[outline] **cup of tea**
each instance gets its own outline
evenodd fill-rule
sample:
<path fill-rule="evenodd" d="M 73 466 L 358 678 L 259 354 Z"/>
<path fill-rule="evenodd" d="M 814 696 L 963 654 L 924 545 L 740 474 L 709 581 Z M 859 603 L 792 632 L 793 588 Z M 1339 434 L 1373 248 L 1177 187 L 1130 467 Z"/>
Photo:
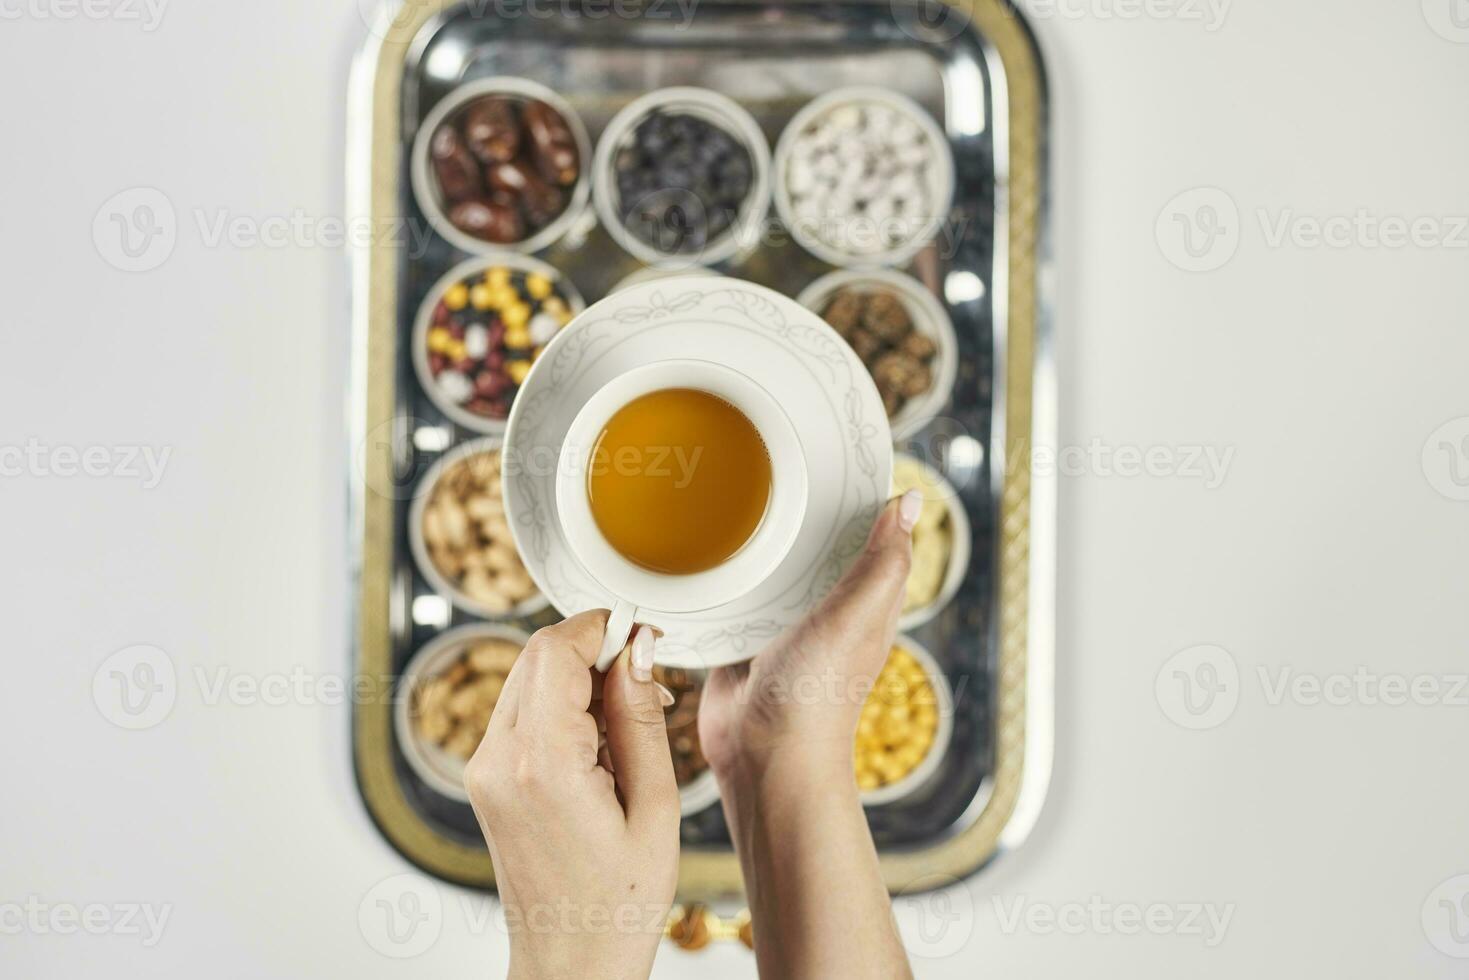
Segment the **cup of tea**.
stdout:
<path fill-rule="evenodd" d="M 795 541 L 806 511 L 808 489 L 805 457 L 794 426 L 773 395 L 743 373 L 711 361 L 680 359 L 647 364 L 618 376 L 596 392 L 574 418 L 561 449 L 556 472 L 556 502 L 562 528 L 573 555 L 614 600 L 597 663 L 603 671 L 616 659 L 636 622 L 656 623 L 657 613 L 693 613 L 715 608 L 746 595 L 775 571 Z"/>

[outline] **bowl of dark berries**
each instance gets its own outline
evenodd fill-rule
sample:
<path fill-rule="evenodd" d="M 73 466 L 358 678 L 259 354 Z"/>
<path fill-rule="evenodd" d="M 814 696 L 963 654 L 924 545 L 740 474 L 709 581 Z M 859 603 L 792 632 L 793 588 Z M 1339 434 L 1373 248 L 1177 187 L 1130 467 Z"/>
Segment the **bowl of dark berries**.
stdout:
<path fill-rule="evenodd" d="M 413 361 L 420 383 L 434 405 L 454 422 L 474 432 L 490 435 L 503 434 L 513 399 L 545 345 L 585 306 L 575 287 L 552 266 L 528 256 L 507 252 L 466 261 L 455 267 L 432 287 L 419 310 L 411 339 Z"/>
<path fill-rule="evenodd" d="M 611 119 L 599 142 L 593 168 L 593 196 L 599 219 L 622 248 L 646 264 L 664 267 L 715 265 L 748 252 L 758 244 L 769 205 L 769 145 L 754 118 L 733 100 L 704 88 L 680 87 L 657 90 L 633 101 Z"/>
<path fill-rule="evenodd" d="M 913 277 L 890 270 L 838 270 L 816 280 L 799 295 L 798 302 L 822 316 L 847 342 L 871 372 L 888 415 L 894 439 L 899 441 L 918 432 L 943 409 L 954 386 L 958 363 L 957 342 L 952 321 L 934 293 Z"/>
<path fill-rule="evenodd" d="M 510 248 L 531 253 L 549 246 L 565 234 L 585 210 L 590 193 L 587 165 L 591 158 L 591 144 L 583 123 L 568 103 L 552 90 L 524 79 L 500 76 L 463 85 L 437 104 L 420 127 L 412 150 L 410 172 L 415 197 L 434 229 L 457 248 L 474 254 Z"/>

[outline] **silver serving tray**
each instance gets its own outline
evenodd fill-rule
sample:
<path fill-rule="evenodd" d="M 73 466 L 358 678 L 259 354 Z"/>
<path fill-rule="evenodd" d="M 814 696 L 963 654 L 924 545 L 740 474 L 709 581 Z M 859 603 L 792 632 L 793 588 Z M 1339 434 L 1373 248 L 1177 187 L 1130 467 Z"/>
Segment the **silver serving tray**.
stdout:
<path fill-rule="evenodd" d="M 722 91 L 752 111 L 773 147 L 786 121 L 813 97 L 848 84 L 880 85 L 913 98 L 940 120 L 953 148 L 957 176 L 954 208 L 939 239 L 905 267 L 947 304 L 960 343 L 960 368 L 952 399 L 942 417 L 897 447 L 937 466 L 958 491 L 973 529 L 972 563 L 955 600 L 912 635 L 939 659 L 956 693 L 954 735 L 937 776 L 923 794 L 867 811 L 890 885 L 928 887 L 971 872 L 1025 835 L 1043 796 L 1050 762 L 1050 651 L 1054 486 L 1029 472 L 1029 445 L 1052 441 L 1053 393 L 1045 357 L 1046 322 L 1039 290 L 1045 243 L 1044 81 L 1030 35 L 1009 9 L 995 4 L 768 3 L 703 0 L 690 12 L 649 2 L 642 17 L 590 17 L 557 4 L 512 17 L 495 14 L 521 6 L 430 3 L 386 8 L 355 68 L 349 180 L 353 215 L 428 227 L 408 182 L 408 153 L 418 126 L 436 103 L 467 81 L 495 75 L 524 76 L 553 88 L 576 108 L 596 141 L 611 115 L 640 94 L 671 85 L 695 85 Z M 435 235 L 421 251 L 375 242 L 355 255 L 354 457 L 363 461 L 352 487 L 357 533 L 359 672 L 385 676 L 383 696 L 410 656 L 436 634 L 469 618 L 437 601 L 408 556 L 405 521 L 412 489 L 444 449 L 473 436 L 443 417 L 421 391 L 407 355 L 406 336 L 429 286 L 466 255 Z M 400 756 L 384 706 L 368 698 L 356 710 L 354 748 L 363 796 L 386 835 L 411 859 L 436 874 L 465 883 L 492 886 L 492 873 L 470 808 L 439 796 L 416 779 Z M 681 897 L 710 898 L 738 889 L 738 872 L 718 806 L 684 819 Z M 640 266 L 596 226 L 590 208 L 584 226 L 537 256 L 563 270 L 591 303 Z M 779 234 L 768 245 L 717 270 L 795 295 L 830 268 Z M 550 612 L 519 624 L 531 629 L 557 618 Z M 1022 129 L 1028 145 L 1018 152 L 1013 136 Z M 1024 86 L 1026 105 L 1012 101 Z"/>

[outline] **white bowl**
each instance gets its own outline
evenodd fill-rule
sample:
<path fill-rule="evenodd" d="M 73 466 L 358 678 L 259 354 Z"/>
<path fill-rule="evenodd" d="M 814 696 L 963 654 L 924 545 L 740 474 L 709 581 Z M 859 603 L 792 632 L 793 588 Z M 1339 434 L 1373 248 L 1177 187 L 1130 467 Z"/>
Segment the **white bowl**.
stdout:
<path fill-rule="evenodd" d="M 899 630 L 911 630 L 929 621 L 951 602 L 963 581 L 971 559 L 971 529 L 967 514 L 956 490 L 935 468 L 923 461 L 906 453 L 896 453 L 895 458 L 895 475 L 901 460 L 909 460 L 924 469 L 924 498 L 943 500 L 947 511 L 950 536 L 950 552 L 940 590 L 932 602 L 901 614 L 898 623 Z"/>
<path fill-rule="evenodd" d="M 952 151 L 947 137 L 929 113 L 910 98 L 883 88 L 867 86 L 850 86 L 831 91 L 811 101 L 789 121 L 777 142 L 774 158 L 773 194 L 777 213 L 795 240 L 814 256 L 835 266 L 901 266 L 935 238 L 940 231 L 952 205 L 955 181 Z M 929 169 L 929 188 L 934 210 L 903 244 L 881 252 L 854 252 L 835 247 L 817 236 L 796 217 L 788 185 L 788 172 L 796 138 L 812 123 L 832 110 L 850 104 L 876 104 L 902 113 L 921 129 L 935 150 L 933 164 Z"/>
<path fill-rule="evenodd" d="M 433 311 L 446 290 L 457 282 L 482 273 L 492 267 L 501 266 L 529 274 L 539 274 L 551 280 L 573 314 L 578 313 L 585 307 L 584 301 L 571 280 L 554 267 L 540 260 L 514 252 L 496 252 L 461 262 L 444 275 L 431 287 L 419 308 L 410 337 L 411 357 L 421 387 L 430 400 L 442 413 L 459 426 L 484 435 L 498 435 L 504 432 L 508 419 L 493 419 L 478 415 L 443 397 L 431 372 L 428 359 L 427 336 L 432 325 Z"/>
<path fill-rule="evenodd" d="M 408 538 L 410 552 L 419 571 L 434 590 L 462 611 L 487 620 L 509 620 L 533 615 L 549 606 L 549 599 L 539 591 L 504 614 L 496 612 L 473 599 L 441 572 L 435 564 L 424 539 L 423 521 L 428 502 L 439 479 L 449 467 L 466 458 L 489 451 L 502 449 L 502 439 L 497 436 L 487 436 L 460 444 L 447 452 L 430 467 L 416 488 L 408 512 Z M 505 542 L 520 555 L 516 543 L 512 540 Z"/>
<path fill-rule="evenodd" d="M 481 639 L 503 639 L 525 645 L 531 637 L 523 631 L 503 624 L 482 623 L 459 626 L 436 636 L 415 653 L 403 670 L 394 700 L 394 727 L 400 748 L 410 768 L 428 786 L 445 797 L 462 802 L 469 802 L 463 783 L 464 761 L 436 746 L 423 742 L 412 724 L 412 699 L 416 687 L 447 670 L 456 660 L 468 643 Z"/>
<path fill-rule="evenodd" d="M 410 154 L 410 178 L 415 198 L 433 228 L 446 240 L 463 251 L 475 254 L 512 250 L 529 253 L 544 249 L 561 238 L 585 211 L 590 193 L 589 171 L 593 155 L 591 143 L 584 124 L 569 103 L 551 89 L 523 78 L 500 76 L 468 83 L 455 89 L 436 104 L 419 128 Z M 562 116 L 576 144 L 578 156 L 578 178 L 569 191 L 566 206 L 555 219 L 520 242 L 496 243 L 477 238 L 460 230 L 449 221 L 430 161 L 430 143 L 439 126 L 470 102 L 488 95 L 501 95 L 521 101 L 542 101 Z"/>
<path fill-rule="evenodd" d="M 758 245 L 769 208 L 770 147 L 753 116 L 736 102 L 718 93 L 695 87 L 674 87 L 656 90 L 629 103 L 611 119 L 598 142 L 593 169 L 593 198 L 598 218 L 618 244 L 645 264 L 683 270 L 698 265 L 715 265 L 746 253 Z M 749 154 L 752 168 L 752 183 L 738 214 L 727 230 L 699 251 L 686 254 L 662 252 L 632 233 L 622 220 L 615 170 L 616 154 L 631 142 L 637 125 L 655 110 L 693 116 L 714 124 L 737 140 Z"/>
<path fill-rule="evenodd" d="M 831 296 L 848 287 L 893 293 L 903 303 L 916 329 L 934 342 L 936 350 L 931 369 L 933 382 L 927 392 L 909 400 L 890 422 L 894 441 L 900 441 L 919 431 L 943 409 L 951 397 L 958 369 L 958 344 L 953 324 L 943 304 L 918 280 L 904 273 L 882 269 L 855 270 L 836 270 L 815 280 L 798 295 L 797 301 L 820 316 Z"/>
<path fill-rule="evenodd" d="M 877 806 L 898 801 L 921 789 L 932 777 L 941 763 L 952 738 L 954 707 L 952 690 L 947 678 L 932 655 L 920 643 L 905 635 L 898 635 L 893 642 L 908 651 L 923 667 L 935 694 L 937 702 L 937 727 L 933 741 L 924 757 L 914 769 L 897 781 L 859 794 L 863 806 Z"/>

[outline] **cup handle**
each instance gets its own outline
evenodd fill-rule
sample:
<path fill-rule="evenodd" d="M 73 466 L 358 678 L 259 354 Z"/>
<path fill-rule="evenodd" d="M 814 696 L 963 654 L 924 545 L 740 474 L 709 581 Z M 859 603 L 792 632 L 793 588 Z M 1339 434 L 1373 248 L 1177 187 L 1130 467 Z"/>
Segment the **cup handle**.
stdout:
<path fill-rule="evenodd" d="M 595 666 L 598 671 L 604 673 L 609 669 L 627 642 L 636 620 L 637 608 L 633 604 L 618 600 L 610 611 L 606 630 Z"/>

